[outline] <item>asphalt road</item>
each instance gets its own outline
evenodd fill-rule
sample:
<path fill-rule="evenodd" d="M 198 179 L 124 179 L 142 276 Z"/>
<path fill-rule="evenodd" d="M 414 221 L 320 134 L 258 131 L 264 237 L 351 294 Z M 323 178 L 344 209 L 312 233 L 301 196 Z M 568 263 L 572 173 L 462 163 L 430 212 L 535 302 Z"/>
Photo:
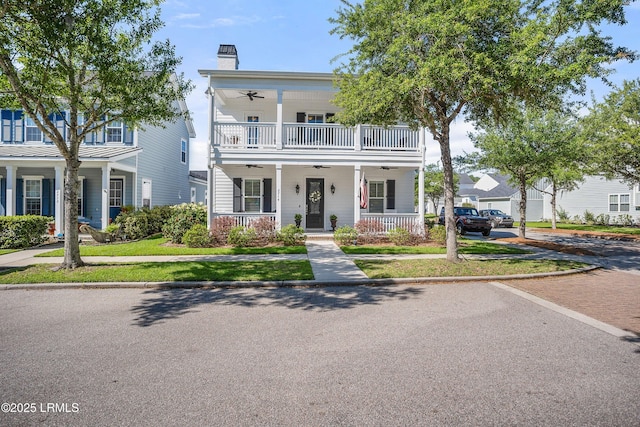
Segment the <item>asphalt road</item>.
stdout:
<path fill-rule="evenodd" d="M 484 282 L 410 287 L 353 287 L 282 289 L 152 290 L 125 289 L 34 291 L 6 291 L 0 293 L 0 401 L 6 409 L 22 409 L 23 413 L 0 413 L 0 425 L 109 425 L 217 425 L 555 425 L 569 426 L 640 425 L 640 347 Z"/>

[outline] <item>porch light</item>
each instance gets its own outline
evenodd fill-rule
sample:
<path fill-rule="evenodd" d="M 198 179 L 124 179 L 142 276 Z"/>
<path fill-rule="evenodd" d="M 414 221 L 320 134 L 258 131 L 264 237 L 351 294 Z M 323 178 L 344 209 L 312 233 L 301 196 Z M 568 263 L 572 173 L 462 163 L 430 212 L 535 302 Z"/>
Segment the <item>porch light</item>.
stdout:
<path fill-rule="evenodd" d="M 300 190 L 300 185 L 298 184 L 296 184 L 295 188 L 296 194 L 299 194 Z"/>
<path fill-rule="evenodd" d="M 331 194 L 334 194 L 336 189 L 334 184 L 332 183 L 330 188 Z"/>

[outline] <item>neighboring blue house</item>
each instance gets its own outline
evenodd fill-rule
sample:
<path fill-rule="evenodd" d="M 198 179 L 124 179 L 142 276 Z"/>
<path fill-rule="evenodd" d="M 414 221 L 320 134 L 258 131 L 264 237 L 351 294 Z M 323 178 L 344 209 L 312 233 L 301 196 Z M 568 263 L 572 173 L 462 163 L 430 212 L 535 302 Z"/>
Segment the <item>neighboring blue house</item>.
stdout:
<path fill-rule="evenodd" d="M 200 203 L 206 205 L 208 199 L 207 178 L 208 172 L 205 170 L 197 170 L 193 171 L 190 171 L 189 175 L 190 189 L 190 203 Z"/>
<path fill-rule="evenodd" d="M 191 121 L 178 120 L 163 127 L 146 126 L 142 129 L 132 128 L 121 122 L 115 122 L 85 140 L 80 148 L 79 157 L 82 163 L 80 168 L 79 215 L 96 228 L 101 229 L 114 219 L 124 206 L 141 207 L 174 204 L 190 201 L 191 186 L 189 176 L 189 140 L 196 135 Z M 65 162 L 55 145 L 46 139 L 30 118 L 21 111 L 0 110 L 0 215 L 7 216 L 29 214 L 55 216 L 56 233 L 62 233 L 64 221 L 63 186 Z M 67 133 L 64 115 L 57 115 L 55 119 L 61 132 Z M 180 110 L 187 111 L 186 103 L 180 102 Z"/>

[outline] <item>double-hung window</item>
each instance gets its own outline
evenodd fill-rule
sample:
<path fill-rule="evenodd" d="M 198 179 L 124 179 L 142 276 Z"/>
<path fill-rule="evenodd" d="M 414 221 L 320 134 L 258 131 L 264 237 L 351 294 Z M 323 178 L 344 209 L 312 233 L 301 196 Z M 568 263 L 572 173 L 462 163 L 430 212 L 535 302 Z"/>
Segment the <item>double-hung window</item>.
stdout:
<path fill-rule="evenodd" d="M 369 186 L 369 213 L 384 213 L 384 181 L 370 181 Z"/>
<path fill-rule="evenodd" d="M 244 203 L 246 212 L 260 212 L 261 208 L 260 204 L 261 196 L 261 183 L 259 179 L 245 179 Z"/>
<path fill-rule="evenodd" d="M 609 212 L 628 212 L 630 209 L 630 194 L 609 194 Z"/>
<path fill-rule="evenodd" d="M 42 142 L 42 132 L 37 126 L 32 118 L 26 116 L 25 125 L 25 142 Z"/>
<path fill-rule="evenodd" d="M 106 124 L 106 143 L 123 143 L 123 125 L 122 121 L 114 121 Z"/>
<path fill-rule="evenodd" d="M 181 163 L 186 164 L 187 162 L 187 143 L 185 140 L 181 140 Z"/>
<path fill-rule="evenodd" d="M 42 179 L 25 179 L 24 182 L 25 207 L 24 211 L 26 215 L 41 215 L 42 209 Z"/>

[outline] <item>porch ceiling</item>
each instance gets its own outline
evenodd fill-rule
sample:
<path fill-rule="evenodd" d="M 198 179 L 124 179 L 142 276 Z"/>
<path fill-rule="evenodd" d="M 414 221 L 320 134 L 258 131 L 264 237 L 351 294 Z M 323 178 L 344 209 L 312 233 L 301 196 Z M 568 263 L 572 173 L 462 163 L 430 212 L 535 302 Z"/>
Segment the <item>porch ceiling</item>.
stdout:
<path fill-rule="evenodd" d="M 56 146 L 50 145 L 19 145 L 0 145 L 0 160 L 61 160 L 64 158 Z M 138 147 L 90 146 L 81 146 L 79 152 L 79 159 L 82 161 L 108 161 L 121 160 L 125 158 L 132 157 L 143 150 Z"/>
<path fill-rule="evenodd" d="M 224 103 L 240 102 L 258 105 L 263 102 L 275 103 L 277 100 L 277 90 L 261 89 L 258 87 L 248 87 L 246 88 L 217 88 L 215 91 L 216 96 Z M 312 91 L 290 90 L 283 90 L 283 101 L 315 101 L 328 102 L 332 100 L 334 96 L 334 92 L 330 91 Z M 254 93 L 258 96 L 263 98 L 254 97 L 253 101 L 245 94 L 250 93 Z"/>

